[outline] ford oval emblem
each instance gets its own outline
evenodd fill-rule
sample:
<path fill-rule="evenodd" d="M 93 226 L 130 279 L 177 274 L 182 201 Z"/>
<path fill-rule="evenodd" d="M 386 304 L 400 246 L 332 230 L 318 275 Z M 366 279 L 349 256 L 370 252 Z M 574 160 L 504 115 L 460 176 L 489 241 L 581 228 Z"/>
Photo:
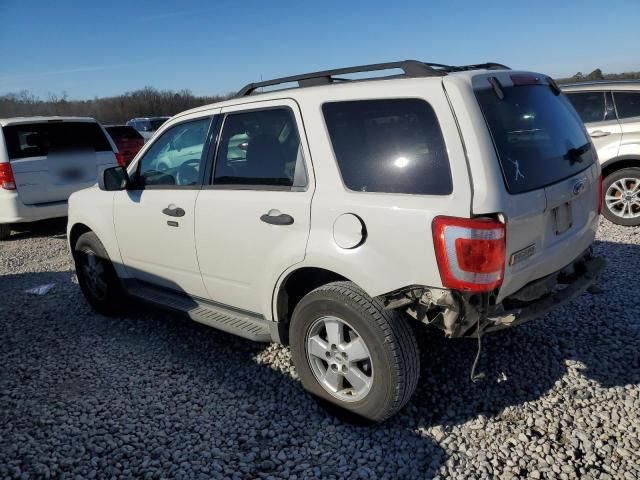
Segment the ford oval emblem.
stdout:
<path fill-rule="evenodd" d="M 584 179 L 580 179 L 576 181 L 575 181 L 572 188 L 572 192 L 574 196 L 577 196 L 584 192 L 586 188 L 586 182 Z"/>

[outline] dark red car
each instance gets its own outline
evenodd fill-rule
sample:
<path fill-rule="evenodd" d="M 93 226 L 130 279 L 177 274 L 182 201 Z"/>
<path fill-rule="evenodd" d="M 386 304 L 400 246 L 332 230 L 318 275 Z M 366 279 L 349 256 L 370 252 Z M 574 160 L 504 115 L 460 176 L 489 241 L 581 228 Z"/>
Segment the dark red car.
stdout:
<path fill-rule="evenodd" d="M 115 125 L 111 126 L 105 126 L 105 128 L 113 140 L 117 147 L 118 151 L 116 155 L 118 163 L 122 166 L 126 167 L 132 160 L 144 144 L 144 140 L 140 133 L 132 127 L 124 125 Z"/>

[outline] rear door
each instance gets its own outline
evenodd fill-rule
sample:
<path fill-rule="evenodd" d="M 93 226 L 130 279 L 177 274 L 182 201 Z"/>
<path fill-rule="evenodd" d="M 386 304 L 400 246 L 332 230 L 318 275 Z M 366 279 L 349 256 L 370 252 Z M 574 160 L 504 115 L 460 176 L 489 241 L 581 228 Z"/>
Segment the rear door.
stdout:
<path fill-rule="evenodd" d="M 615 113 L 615 110 L 611 93 L 607 91 L 583 91 L 579 92 L 569 92 L 566 94 L 578 114 L 584 123 L 592 142 L 596 148 L 600 162 L 603 163 L 618 156 L 622 135 L 622 130 Z"/>
<path fill-rule="evenodd" d="M 640 91 L 635 91 L 623 92 L 622 91 L 613 93 L 620 123 L 622 132 L 622 136 L 619 153 L 620 156 L 632 156 L 636 158 L 640 157 Z"/>
<path fill-rule="evenodd" d="M 195 240 L 202 277 L 210 299 L 216 302 L 252 312 L 269 315 L 272 289 L 279 275 L 292 265 L 304 259 L 307 240 L 309 235 L 311 203 L 314 186 L 308 150 L 297 104 L 289 99 L 222 108 L 222 122 L 211 185 L 203 187 L 196 204 Z"/>
<path fill-rule="evenodd" d="M 565 96 L 556 94 L 542 77 L 506 73 L 499 78 L 503 99 L 487 81 L 486 87 L 476 89 L 476 94 L 492 137 L 507 193 L 502 206 L 507 222 L 507 262 L 504 281 L 498 299 L 516 291 L 531 281 L 561 269 L 583 252 L 593 241 L 597 224 L 598 185 L 599 169 L 593 147 L 579 117 Z"/>
<path fill-rule="evenodd" d="M 102 127 L 94 122 L 70 121 L 51 121 L 46 123 L 16 124 L 3 127 L 4 136 L 11 165 L 16 181 L 17 191 L 22 202 L 27 205 L 66 201 L 73 192 L 96 184 L 98 172 L 116 163 L 112 147 Z"/>

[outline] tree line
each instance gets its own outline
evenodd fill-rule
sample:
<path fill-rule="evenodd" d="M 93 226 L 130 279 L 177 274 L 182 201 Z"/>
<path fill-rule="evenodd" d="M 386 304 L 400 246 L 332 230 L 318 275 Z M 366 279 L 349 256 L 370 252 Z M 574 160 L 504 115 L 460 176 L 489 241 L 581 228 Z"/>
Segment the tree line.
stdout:
<path fill-rule="evenodd" d="M 16 93 L 11 93 L 0 96 L 0 118 L 41 115 L 48 116 L 52 115 L 93 117 L 104 124 L 122 124 L 134 117 L 171 116 L 188 109 L 217 102 L 228 98 L 232 95 L 195 96 L 188 90 L 175 91 L 171 90 L 158 90 L 152 87 L 146 87 L 142 89 L 111 97 L 97 98 L 86 100 L 69 100 L 66 94 L 59 96 L 51 95 L 44 100 L 35 96 L 30 92 L 26 90 Z"/>
<path fill-rule="evenodd" d="M 134 117 L 171 116 L 188 109 L 217 102 L 231 97 L 233 95 L 195 96 L 188 90 L 159 90 L 152 87 L 145 88 L 116 96 L 83 100 L 71 100 L 65 95 L 50 95 L 45 101 L 26 90 L 16 93 L 10 93 L 0 96 L 0 118 L 39 115 L 83 116 L 92 117 L 105 124 L 121 124 Z M 588 74 L 577 73 L 571 77 L 557 79 L 558 83 L 606 80 L 623 80 L 640 79 L 640 72 L 628 72 L 616 74 L 603 73 L 599 68 Z"/>
<path fill-rule="evenodd" d="M 586 75 L 581 72 L 578 72 L 571 77 L 555 79 L 559 84 L 589 81 L 620 80 L 640 80 L 640 72 L 636 71 L 635 72 L 613 73 L 604 73 L 599 68 Z"/>

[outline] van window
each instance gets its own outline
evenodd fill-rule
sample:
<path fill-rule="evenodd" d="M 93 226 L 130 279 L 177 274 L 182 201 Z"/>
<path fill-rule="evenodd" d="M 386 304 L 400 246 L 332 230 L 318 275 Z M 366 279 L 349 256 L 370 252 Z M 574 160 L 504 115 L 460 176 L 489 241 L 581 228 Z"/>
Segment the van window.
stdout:
<path fill-rule="evenodd" d="M 417 99 L 384 99 L 376 100 L 333 102 L 324 104 L 322 108 L 336 158 L 345 186 L 352 191 L 434 195 L 446 195 L 452 193 L 452 184 L 449 162 L 440 127 L 433 109 L 427 102 Z"/>
<path fill-rule="evenodd" d="M 594 161 L 595 156 L 581 120 L 564 95 L 555 95 L 547 84 L 503 87 L 504 99 L 500 99 L 491 88 L 476 90 L 476 96 L 483 112 L 493 140 L 507 188 L 510 193 L 520 193 L 541 188 L 572 176 L 589 167 Z"/>
<path fill-rule="evenodd" d="M 46 156 L 52 151 L 86 150 L 101 151 L 112 151 L 111 146 L 100 126 L 93 122 L 53 122 L 51 123 L 43 123 L 11 125 L 3 127 L 3 131 L 8 154 L 10 159 L 15 159 L 42 156 Z"/>

